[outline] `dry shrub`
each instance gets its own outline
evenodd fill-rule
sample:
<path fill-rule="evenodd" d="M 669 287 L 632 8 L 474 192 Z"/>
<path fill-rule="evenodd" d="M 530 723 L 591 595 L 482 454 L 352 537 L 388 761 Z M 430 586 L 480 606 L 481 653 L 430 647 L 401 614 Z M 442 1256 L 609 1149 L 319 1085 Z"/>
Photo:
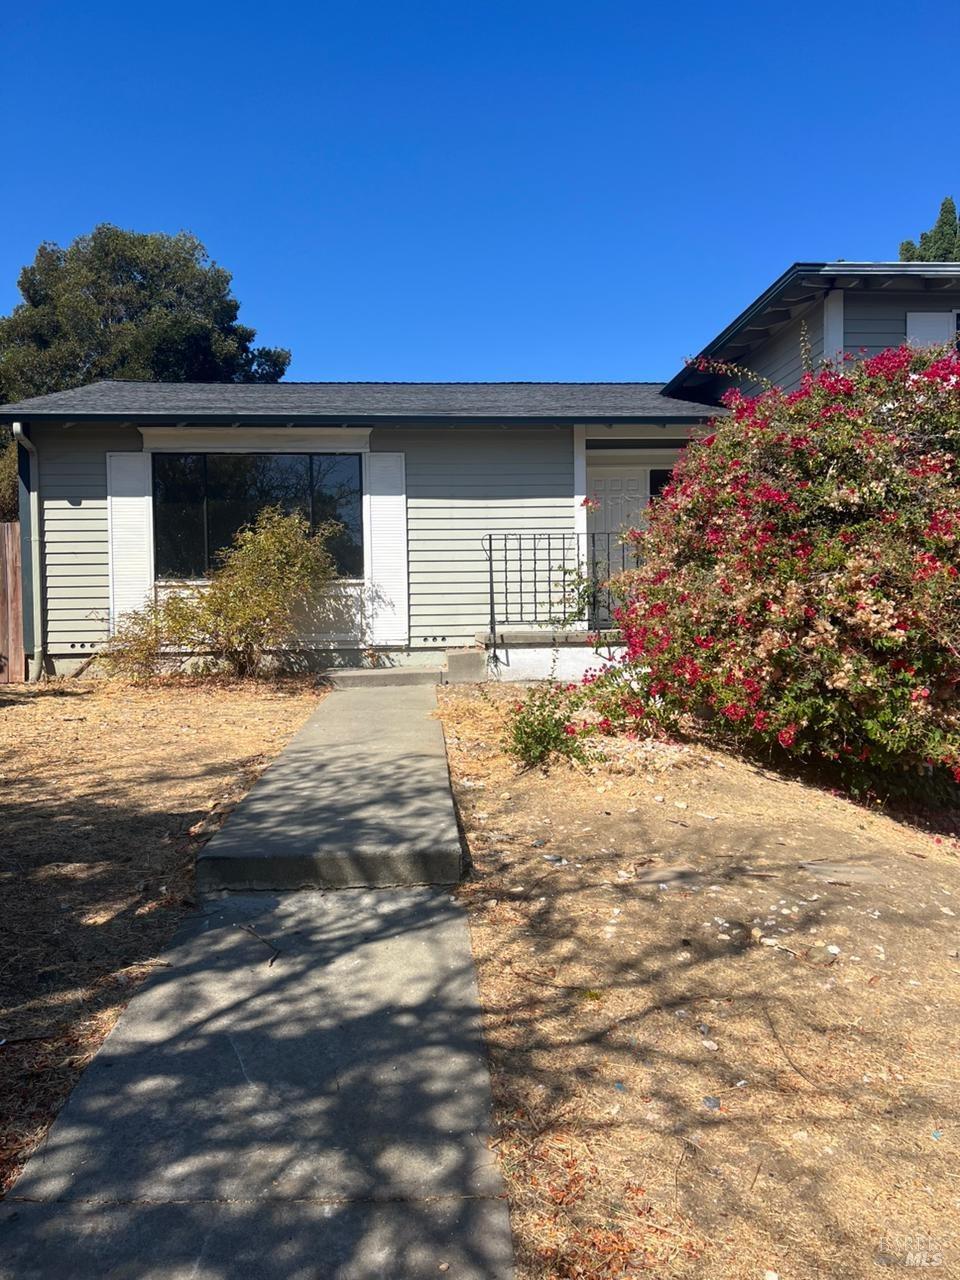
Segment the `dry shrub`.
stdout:
<path fill-rule="evenodd" d="M 152 600 L 143 609 L 126 614 L 98 657 L 107 672 L 142 680 L 182 666 L 185 656 L 198 655 L 205 670 L 225 670 L 239 679 L 263 674 L 303 624 L 304 616 L 321 611 L 324 593 L 337 576 L 328 542 L 340 529 L 335 523 L 322 526 L 312 535 L 307 521 L 300 513 L 286 514 L 274 507 L 263 510 L 253 524 L 240 530 L 205 586 L 193 592 L 173 592 Z"/>

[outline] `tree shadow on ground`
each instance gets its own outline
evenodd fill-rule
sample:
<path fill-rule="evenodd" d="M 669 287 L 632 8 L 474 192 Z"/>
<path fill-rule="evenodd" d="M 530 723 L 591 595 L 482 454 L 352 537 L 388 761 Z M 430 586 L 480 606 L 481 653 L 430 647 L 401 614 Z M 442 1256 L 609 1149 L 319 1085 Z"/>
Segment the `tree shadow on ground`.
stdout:
<path fill-rule="evenodd" d="M 899 776 L 878 775 L 871 786 L 863 779 L 857 788 L 852 787 L 850 777 L 840 764 L 823 759 L 800 759 L 774 746 L 752 749 L 744 744 L 707 731 L 706 727 L 687 724 L 685 733 L 678 735 L 678 741 L 715 750 L 724 750 L 741 759 L 761 777 L 779 778 L 799 783 L 815 792 L 826 791 L 843 797 L 870 813 L 882 812 L 907 826 L 932 833 L 954 837 L 960 836 L 960 787 L 951 781 L 945 769 L 922 771 L 917 769 L 903 770 Z"/>
<path fill-rule="evenodd" d="M 960 1080 L 951 1046 L 958 1007 L 950 981 L 960 869 L 876 847 L 837 846 L 834 832 L 818 832 L 812 815 L 809 842 L 802 853 L 793 827 L 759 827 L 751 813 L 725 819 L 722 848 L 685 814 L 612 813 L 598 820 L 595 787 L 543 776 L 515 780 L 500 801 L 465 791 L 468 811 L 462 816 L 474 849 L 476 878 L 463 892 L 471 911 L 517 1247 L 531 1276 L 605 1274 L 602 1249 L 623 1246 L 615 1258 L 625 1276 L 653 1266 L 661 1275 L 725 1277 L 780 1274 L 844 1278 L 884 1275 L 883 1230 L 948 1240 L 956 1256 L 949 1195 L 957 1169 L 940 1136 L 959 1118 Z M 559 828 L 587 791 L 595 792 L 589 834 Z"/>
<path fill-rule="evenodd" d="M 486 1141 L 488 1089 L 464 920 L 447 895 L 428 890 L 346 891 L 333 894 L 253 895 L 212 904 L 209 914 L 188 921 L 166 958 L 172 966 L 155 974 L 88 1070 L 47 1140 L 8 1199 L 11 1257 L 19 1276 L 50 1275 L 57 1258 L 72 1256 L 76 1274 L 144 1274 L 154 1267 L 212 1278 L 235 1276 L 241 1263 L 268 1277 L 435 1274 L 442 1264 L 453 1274 L 480 1277 L 509 1275 L 508 1234 L 495 1229 L 500 1185 Z"/>

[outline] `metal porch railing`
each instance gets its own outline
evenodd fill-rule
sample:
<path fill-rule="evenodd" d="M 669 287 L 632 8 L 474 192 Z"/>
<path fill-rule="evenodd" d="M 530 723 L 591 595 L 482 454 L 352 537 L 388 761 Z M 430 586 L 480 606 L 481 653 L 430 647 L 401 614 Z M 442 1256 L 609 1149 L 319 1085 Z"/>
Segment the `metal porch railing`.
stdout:
<path fill-rule="evenodd" d="M 488 562 L 490 631 L 493 636 L 504 626 L 581 627 L 599 629 L 612 625 L 614 602 L 608 583 L 616 574 L 636 564 L 635 552 L 615 533 L 550 532 L 493 533 L 485 535 L 484 542 Z"/>

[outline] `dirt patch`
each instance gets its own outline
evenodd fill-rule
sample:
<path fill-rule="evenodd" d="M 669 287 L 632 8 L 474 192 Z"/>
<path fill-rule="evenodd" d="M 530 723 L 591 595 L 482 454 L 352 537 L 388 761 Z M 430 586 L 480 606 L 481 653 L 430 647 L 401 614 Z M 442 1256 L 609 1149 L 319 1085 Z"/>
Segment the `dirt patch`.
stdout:
<path fill-rule="evenodd" d="M 0 1192 L 10 1184 L 138 984 L 154 965 L 180 920 L 191 908 L 194 854 L 313 709 L 323 694 L 305 682 L 262 685 L 173 685 L 151 688 L 65 681 L 39 687 L 11 686 L 0 689 L 0 1138 Z"/>
<path fill-rule="evenodd" d="M 619 743 L 610 761 L 592 772 L 566 765 L 522 773 L 500 747 L 511 690 L 442 692 L 441 707 L 455 790 L 475 868 L 461 895 L 470 915 L 493 1072 L 501 1163 L 508 1186 L 522 1278 L 659 1276 L 738 1280 L 884 1277 L 922 1255 L 943 1275 L 960 1275 L 960 1173 L 957 1114 L 960 1097 L 960 862 L 956 841 L 931 836 L 827 792 L 697 744 Z"/>

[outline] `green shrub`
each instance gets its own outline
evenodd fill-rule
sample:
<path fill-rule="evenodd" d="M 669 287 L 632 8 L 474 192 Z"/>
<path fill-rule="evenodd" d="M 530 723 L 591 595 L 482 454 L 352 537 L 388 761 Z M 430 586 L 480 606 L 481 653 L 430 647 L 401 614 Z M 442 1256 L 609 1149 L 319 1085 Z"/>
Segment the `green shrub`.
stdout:
<path fill-rule="evenodd" d="M 199 658 L 207 669 L 226 671 L 239 678 L 262 675 L 308 619 L 314 631 L 323 612 L 324 590 L 337 576 L 327 543 L 340 529 L 333 523 L 322 527 L 312 534 L 305 517 L 268 507 L 253 524 L 240 530 L 205 586 L 170 591 L 123 618 L 99 657 L 108 672 L 141 679 L 181 667 L 186 657 Z"/>
<path fill-rule="evenodd" d="M 544 683 L 533 686 L 523 699 L 514 703 L 507 727 L 506 749 L 528 766 L 544 764 L 556 756 L 587 762 L 601 755 L 598 739 L 618 733 L 634 736 L 647 729 L 636 701 L 637 680 L 630 668 L 615 660 L 598 654 L 598 666 L 590 670 L 579 683 Z"/>
<path fill-rule="evenodd" d="M 506 749 L 528 766 L 546 763 L 554 754 L 582 760 L 585 754 L 582 740 L 571 728 L 574 711 L 573 688 L 552 684 L 534 685 L 522 700 L 518 700 L 514 705 L 507 729 Z"/>
<path fill-rule="evenodd" d="M 631 534 L 640 562 L 619 584 L 622 603 L 618 615 L 636 682 L 638 712 L 655 723 L 670 724 L 690 712 L 723 736 L 839 763 L 854 788 L 897 785 L 904 770 L 960 780 L 960 494 L 957 466 L 960 449 L 960 356 L 901 348 L 844 367 L 807 374 L 796 391 L 729 396 L 730 416 L 717 422 L 714 435 L 688 448 L 661 499 L 652 505 L 648 530 Z"/>

